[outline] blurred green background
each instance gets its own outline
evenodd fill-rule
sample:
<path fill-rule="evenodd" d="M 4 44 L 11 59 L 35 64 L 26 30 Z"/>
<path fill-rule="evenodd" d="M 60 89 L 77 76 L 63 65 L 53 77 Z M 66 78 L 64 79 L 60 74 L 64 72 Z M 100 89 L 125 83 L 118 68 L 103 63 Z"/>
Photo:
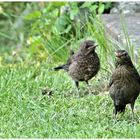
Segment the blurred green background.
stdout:
<path fill-rule="evenodd" d="M 6 59 L 7 62 L 14 61 L 22 61 L 26 59 L 30 60 L 31 59 L 39 61 L 43 61 L 50 58 L 56 61 L 65 61 L 68 55 L 70 49 L 77 49 L 78 44 L 82 38 L 91 37 L 91 33 L 87 31 L 87 26 L 88 22 L 92 23 L 91 18 L 95 18 L 97 14 L 99 15 L 103 13 L 109 13 L 110 9 L 113 4 L 112 2 L 53 2 L 12 2 L 14 3 L 8 2 L 1 2 L 0 5 L 0 44 L 1 56 L 4 52 L 8 53 Z M 12 57 L 17 57 L 16 60 Z"/>

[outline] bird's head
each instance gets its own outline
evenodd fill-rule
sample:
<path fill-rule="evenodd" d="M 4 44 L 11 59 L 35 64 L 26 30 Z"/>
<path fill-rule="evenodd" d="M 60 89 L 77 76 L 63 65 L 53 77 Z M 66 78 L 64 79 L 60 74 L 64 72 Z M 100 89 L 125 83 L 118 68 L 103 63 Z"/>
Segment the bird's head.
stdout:
<path fill-rule="evenodd" d="M 80 44 L 80 52 L 81 52 L 86 55 L 91 54 L 89 53 L 94 53 L 95 51 L 95 47 L 96 49 L 97 45 L 94 41 L 90 40 L 87 40 L 83 42 Z"/>
<path fill-rule="evenodd" d="M 116 65 L 131 65 L 132 63 L 131 59 L 128 53 L 124 50 L 118 50 L 115 52 L 116 58 Z"/>

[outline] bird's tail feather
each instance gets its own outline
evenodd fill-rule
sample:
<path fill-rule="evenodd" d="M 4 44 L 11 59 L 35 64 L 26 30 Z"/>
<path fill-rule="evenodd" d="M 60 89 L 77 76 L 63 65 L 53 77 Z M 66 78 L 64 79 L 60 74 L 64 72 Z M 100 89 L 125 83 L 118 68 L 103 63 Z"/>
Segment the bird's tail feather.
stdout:
<path fill-rule="evenodd" d="M 60 65 L 62 66 L 55 67 L 54 70 L 57 70 L 64 69 L 64 66 L 66 65 Z"/>

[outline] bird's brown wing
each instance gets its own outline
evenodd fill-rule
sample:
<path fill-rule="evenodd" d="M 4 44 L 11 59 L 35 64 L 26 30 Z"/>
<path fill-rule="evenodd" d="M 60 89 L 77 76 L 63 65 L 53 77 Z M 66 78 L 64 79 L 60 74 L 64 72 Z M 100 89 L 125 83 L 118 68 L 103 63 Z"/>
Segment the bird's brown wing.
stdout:
<path fill-rule="evenodd" d="M 139 84 L 140 86 L 140 76 L 138 72 L 137 71 L 134 66 L 130 66 L 132 67 L 127 67 L 127 69 L 130 73 L 131 75 Z M 109 86 L 110 88 L 113 83 L 116 77 L 116 74 L 118 73 L 114 72 L 111 78 L 109 84 Z"/>
<path fill-rule="evenodd" d="M 71 64 L 74 58 L 74 51 L 72 50 L 70 50 L 70 55 L 68 59 L 66 64 L 69 65 Z"/>
<path fill-rule="evenodd" d="M 74 55 L 74 51 L 72 50 L 70 50 L 70 54 L 69 58 L 68 58 L 66 63 L 62 65 L 55 67 L 54 70 L 58 70 L 63 69 L 67 71 L 69 71 L 69 67 L 72 62 Z"/>
<path fill-rule="evenodd" d="M 115 78 L 115 72 L 111 77 L 110 81 L 109 82 L 109 86 L 110 88 L 113 83 Z"/>
<path fill-rule="evenodd" d="M 135 68 L 136 67 L 133 67 L 129 68 L 131 73 L 134 78 L 139 84 L 140 86 L 140 75 L 139 74 Z"/>
<path fill-rule="evenodd" d="M 117 81 L 119 76 L 120 78 L 120 74 L 119 74 L 121 70 L 122 69 L 116 69 L 113 73 L 109 82 L 109 86 L 110 88 L 116 79 Z"/>

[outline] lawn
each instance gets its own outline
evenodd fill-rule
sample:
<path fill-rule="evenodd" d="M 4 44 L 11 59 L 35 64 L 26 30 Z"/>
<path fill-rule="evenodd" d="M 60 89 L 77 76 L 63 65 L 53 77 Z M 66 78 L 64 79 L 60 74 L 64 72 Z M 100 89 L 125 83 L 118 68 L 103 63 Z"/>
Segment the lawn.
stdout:
<path fill-rule="evenodd" d="M 0 137 L 3 138 L 121 138 L 129 138 L 131 137 L 136 138 L 140 137 L 140 126 L 139 122 L 140 104 L 140 97 L 136 102 L 136 108 L 135 113 L 136 117 L 135 121 L 132 121 L 131 116 L 131 111 L 128 106 L 124 115 L 118 115 L 118 121 L 114 122 L 112 118 L 112 111 L 113 105 L 107 91 L 102 91 L 98 86 L 104 84 L 98 79 L 103 78 L 100 73 L 94 78 L 90 81 L 90 85 L 95 90 L 93 90 L 96 95 L 92 94 L 86 94 L 79 97 L 76 95 L 77 91 L 74 84 L 67 74 L 62 71 L 58 72 L 53 71 L 52 68 L 55 64 L 48 64 L 44 63 L 39 65 L 29 64 L 22 64 L 2 66 L 1 65 L 0 72 L 1 77 L 0 94 L 1 113 L 0 118 Z M 46 95 L 41 95 L 41 90 L 45 87 L 52 91 L 52 96 Z M 80 86 L 81 88 L 80 93 L 84 93 L 88 88 L 85 83 L 81 83 Z"/>

